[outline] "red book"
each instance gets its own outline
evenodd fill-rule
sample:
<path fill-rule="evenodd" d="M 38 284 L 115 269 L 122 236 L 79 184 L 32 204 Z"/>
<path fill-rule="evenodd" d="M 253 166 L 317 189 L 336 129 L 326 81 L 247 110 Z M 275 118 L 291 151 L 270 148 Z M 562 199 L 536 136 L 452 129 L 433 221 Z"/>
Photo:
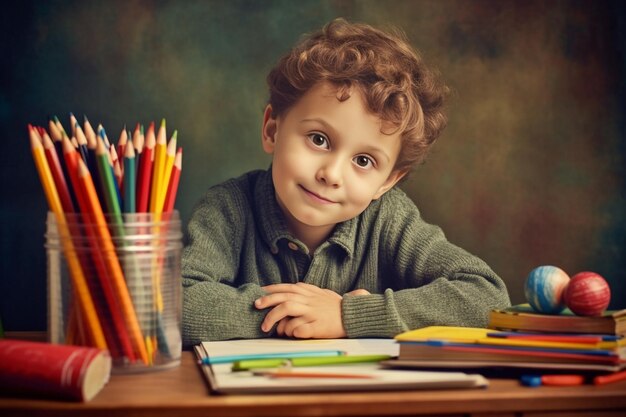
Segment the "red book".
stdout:
<path fill-rule="evenodd" d="M 66 345 L 61 345 L 39 342 L 5 339 L 0 339 L 0 392 L 6 392 L 84 401 L 89 401 L 98 393 L 109 380 L 111 369 L 111 359 L 107 351 L 90 347 Z"/>

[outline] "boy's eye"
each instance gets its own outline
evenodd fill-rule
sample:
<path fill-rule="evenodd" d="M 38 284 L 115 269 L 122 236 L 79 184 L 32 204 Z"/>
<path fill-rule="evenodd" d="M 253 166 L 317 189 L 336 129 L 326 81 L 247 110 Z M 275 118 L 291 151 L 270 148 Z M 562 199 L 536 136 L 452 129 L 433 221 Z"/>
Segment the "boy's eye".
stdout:
<path fill-rule="evenodd" d="M 367 156 L 363 155 L 357 155 L 353 160 L 359 167 L 364 168 L 368 168 L 373 167 L 373 162 L 371 158 Z"/>
<path fill-rule="evenodd" d="M 314 146 L 322 148 L 327 149 L 329 148 L 328 139 L 324 136 L 322 134 L 316 133 L 312 133 L 308 135 L 309 142 L 310 141 Z"/>

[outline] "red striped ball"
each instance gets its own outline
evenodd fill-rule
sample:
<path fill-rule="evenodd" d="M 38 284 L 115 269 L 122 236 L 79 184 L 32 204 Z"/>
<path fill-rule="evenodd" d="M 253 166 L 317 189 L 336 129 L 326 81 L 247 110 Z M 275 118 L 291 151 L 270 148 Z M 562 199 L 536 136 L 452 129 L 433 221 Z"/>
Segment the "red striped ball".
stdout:
<path fill-rule="evenodd" d="M 572 276 L 564 294 L 565 303 L 570 310 L 576 314 L 582 316 L 600 316 L 605 311 L 609 304 L 611 295 L 609 286 L 605 279 L 597 273 L 585 271 Z"/>

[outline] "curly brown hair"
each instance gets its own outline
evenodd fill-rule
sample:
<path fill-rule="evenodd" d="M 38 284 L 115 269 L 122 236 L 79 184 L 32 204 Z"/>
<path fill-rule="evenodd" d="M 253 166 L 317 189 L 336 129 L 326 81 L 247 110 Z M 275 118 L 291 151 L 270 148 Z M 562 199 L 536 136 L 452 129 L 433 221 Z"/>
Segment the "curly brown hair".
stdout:
<path fill-rule="evenodd" d="M 338 86 L 337 99 L 343 101 L 350 97 L 350 90 L 353 85 L 361 91 L 369 111 L 380 116 L 384 124 L 393 126 L 393 132 L 382 132 L 392 134 L 400 130 L 402 143 L 402 149 L 395 166 L 397 170 L 407 171 L 422 162 L 447 123 L 447 118 L 443 111 L 444 102 L 449 90 L 434 71 L 428 68 L 420 56 L 409 44 L 405 36 L 398 30 L 387 33 L 366 24 L 350 23 L 341 18 L 332 21 L 318 31 L 307 36 L 286 55 L 282 57 L 266 78 L 270 92 L 269 103 L 272 107 L 272 117 L 279 117 L 295 104 L 309 89 L 319 82 L 326 81 Z"/>

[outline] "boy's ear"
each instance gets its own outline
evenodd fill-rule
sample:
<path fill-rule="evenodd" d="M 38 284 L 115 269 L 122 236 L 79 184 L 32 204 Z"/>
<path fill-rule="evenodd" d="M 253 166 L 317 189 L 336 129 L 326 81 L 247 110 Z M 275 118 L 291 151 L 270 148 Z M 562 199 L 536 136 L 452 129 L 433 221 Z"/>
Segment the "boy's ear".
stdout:
<path fill-rule="evenodd" d="M 272 117 L 272 107 L 268 104 L 265 109 L 262 128 L 262 145 L 265 152 L 269 154 L 273 154 L 274 150 L 275 142 L 275 137 L 277 130 L 277 123 L 276 119 Z"/>
<path fill-rule="evenodd" d="M 372 200 L 377 200 L 385 193 L 389 190 L 409 172 L 406 170 L 403 171 L 399 170 L 393 170 L 385 182 L 381 186 L 377 191 Z"/>

